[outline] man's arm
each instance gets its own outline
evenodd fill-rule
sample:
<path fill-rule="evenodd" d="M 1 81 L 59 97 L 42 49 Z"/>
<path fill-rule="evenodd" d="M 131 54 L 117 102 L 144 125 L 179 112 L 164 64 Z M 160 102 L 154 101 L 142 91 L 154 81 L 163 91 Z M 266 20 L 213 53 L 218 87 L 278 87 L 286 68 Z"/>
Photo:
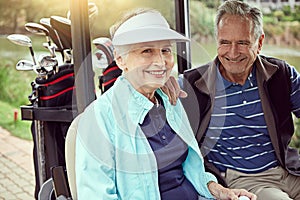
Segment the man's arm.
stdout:
<path fill-rule="evenodd" d="M 300 99 L 300 75 L 293 66 L 292 68 L 291 66 L 291 99 L 292 111 L 298 119 L 299 117 L 300 119 Z"/>

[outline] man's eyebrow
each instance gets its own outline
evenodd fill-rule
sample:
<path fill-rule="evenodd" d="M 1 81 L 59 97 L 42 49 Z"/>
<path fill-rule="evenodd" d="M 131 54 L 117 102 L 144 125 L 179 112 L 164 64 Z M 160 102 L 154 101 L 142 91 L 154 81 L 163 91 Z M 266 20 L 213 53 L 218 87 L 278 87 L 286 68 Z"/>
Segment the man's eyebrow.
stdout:
<path fill-rule="evenodd" d="M 249 40 L 245 39 L 246 40 L 239 40 L 235 43 L 242 43 L 240 42 L 245 43 L 246 43 L 250 44 L 251 42 Z M 232 43 L 232 41 L 224 39 L 220 39 L 219 42 L 220 43 L 225 42 Z"/>
<path fill-rule="evenodd" d="M 244 40 L 238 40 L 238 42 L 249 43 L 250 43 L 250 41 L 246 39 Z"/>
<path fill-rule="evenodd" d="M 222 42 L 230 42 L 231 44 L 231 41 L 225 39 L 221 39 L 219 40 L 220 44 Z"/>

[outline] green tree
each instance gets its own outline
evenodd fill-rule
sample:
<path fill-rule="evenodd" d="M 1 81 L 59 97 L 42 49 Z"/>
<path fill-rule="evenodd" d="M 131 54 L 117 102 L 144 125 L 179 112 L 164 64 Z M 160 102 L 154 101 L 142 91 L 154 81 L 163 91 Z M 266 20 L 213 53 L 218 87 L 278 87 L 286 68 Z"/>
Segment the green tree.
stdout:
<path fill-rule="evenodd" d="M 219 6 L 221 1 L 219 0 L 195 0 L 201 2 L 207 7 L 210 8 L 215 9 Z"/>
<path fill-rule="evenodd" d="M 19 25 L 18 23 L 19 23 L 20 16 L 23 15 L 23 8 L 27 6 L 29 2 L 30 1 L 16 0 L 12 0 L 8 1 L 2 0 L 0 2 L 0 26 L 2 31 L 5 30 L 12 32 L 16 31 Z"/>
<path fill-rule="evenodd" d="M 69 8 L 69 1 L 53 0 L 49 1 L 39 0 L 11 0 L 7 1 L 3 0 L 0 0 L 0 29 L 2 33 L 11 33 L 18 32 L 18 29 L 24 30 L 23 26 L 27 22 L 38 22 L 43 17 L 50 17 L 51 15 L 55 15 L 66 16 L 67 11 Z"/>
<path fill-rule="evenodd" d="M 204 37 L 205 38 L 211 38 L 214 34 L 214 19 L 215 13 L 214 9 L 210 9 L 205 6 L 206 5 L 199 1 L 191 1 L 190 10 L 191 31 L 191 35 L 197 40 Z"/>

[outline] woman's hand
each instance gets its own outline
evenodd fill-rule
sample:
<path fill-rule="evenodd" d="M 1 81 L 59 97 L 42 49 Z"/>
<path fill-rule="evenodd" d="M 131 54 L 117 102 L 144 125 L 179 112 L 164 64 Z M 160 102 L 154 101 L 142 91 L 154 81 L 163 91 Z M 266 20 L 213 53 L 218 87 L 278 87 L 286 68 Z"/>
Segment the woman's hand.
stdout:
<path fill-rule="evenodd" d="M 215 182 L 209 182 L 208 184 L 208 188 L 211 193 L 216 199 L 221 200 L 237 200 L 240 198 L 238 197 L 244 196 L 248 197 L 251 200 L 255 200 L 257 199 L 256 195 L 247 191 L 243 189 L 232 189 L 226 188 L 219 184 Z"/>

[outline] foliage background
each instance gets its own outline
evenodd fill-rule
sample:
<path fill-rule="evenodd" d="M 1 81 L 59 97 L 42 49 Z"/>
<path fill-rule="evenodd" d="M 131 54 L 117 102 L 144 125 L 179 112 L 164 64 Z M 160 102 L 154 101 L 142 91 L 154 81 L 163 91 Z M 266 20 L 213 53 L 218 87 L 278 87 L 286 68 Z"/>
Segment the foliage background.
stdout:
<path fill-rule="evenodd" d="M 0 0 L 0 34 L 25 32 L 24 25 L 27 22 L 38 22 L 41 18 L 56 15 L 66 17 L 70 6 L 70 0 L 53 0 L 49 1 L 39 0 Z M 152 7 L 157 9 L 164 14 L 174 28 L 174 23 L 175 13 L 173 4 L 174 0 L 92 0 L 98 6 L 98 15 L 93 18 L 90 25 L 91 35 L 91 39 L 102 36 L 109 37 L 109 27 L 119 18 L 123 11 L 137 7 Z M 266 36 L 266 42 L 280 45 L 284 44 L 289 45 L 295 45 L 300 46 L 300 7 L 296 6 L 292 11 L 288 5 L 279 10 L 270 10 L 264 13 L 264 23 Z M 213 23 L 215 11 L 220 4 L 221 0 L 190 0 L 190 11 L 192 32 L 192 36 L 200 42 L 208 41 L 213 39 Z"/>
<path fill-rule="evenodd" d="M 0 76 L 0 101 L 4 103 L 0 105 L 0 126 L 4 126 L 13 132 L 21 132 L 16 135 L 22 135 L 22 128 L 26 122 L 19 121 L 14 123 L 11 116 L 12 111 L 20 106 L 28 103 L 27 96 L 30 92 L 30 87 L 22 83 L 35 79 L 33 73 L 22 73 L 12 70 L 18 58 L 16 55 L 12 56 L 3 50 L 7 44 L 1 44 L 1 49 Z M 27 33 L 23 25 L 28 22 L 39 22 L 40 18 L 56 15 L 66 17 L 70 6 L 70 0 L 53 0 L 49 1 L 41 0 L 0 0 L 0 35 L 6 35 L 14 33 Z M 104 36 L 109 37 L 109 27 L 119 18 L 123 11 L 137 7 L 153 7 L 163 13 L 174 29 L 174 24 L 175 14 L 173 0 L 94 0 L 93 2 L 98 6 L 98 14 L 90 22 L 91 39 Z M 289 7 L 284 7 L 280 10 L 271 10 L 264 14 L 264 28 L 266 35 L 265 43 L 270 44 L 292 46 L 300 46 L 300 8 L 298 5 L 293 12 Z M 220 4 L 220 0 L 190 0 L 190 18 L 192 39 L 202 44 L 214 42 L 214 22 L 215 10 Z M 300 121 L 295 119 L 296 127 L 296 133 L 293 140 L 293 145 L 300 148 Z M 21 50 L 16 46 L 10 48 L 16 53 Z M 30 139 L 30 135 L 21 137 Z M 36 51 L 43 47 L 36 46 Z M 19 125 L 21 130 L 17 131 Z M 10 119 L 7 123 L 5 119 Z M 24 126 L 29 126 L 29 123 Z"/>

